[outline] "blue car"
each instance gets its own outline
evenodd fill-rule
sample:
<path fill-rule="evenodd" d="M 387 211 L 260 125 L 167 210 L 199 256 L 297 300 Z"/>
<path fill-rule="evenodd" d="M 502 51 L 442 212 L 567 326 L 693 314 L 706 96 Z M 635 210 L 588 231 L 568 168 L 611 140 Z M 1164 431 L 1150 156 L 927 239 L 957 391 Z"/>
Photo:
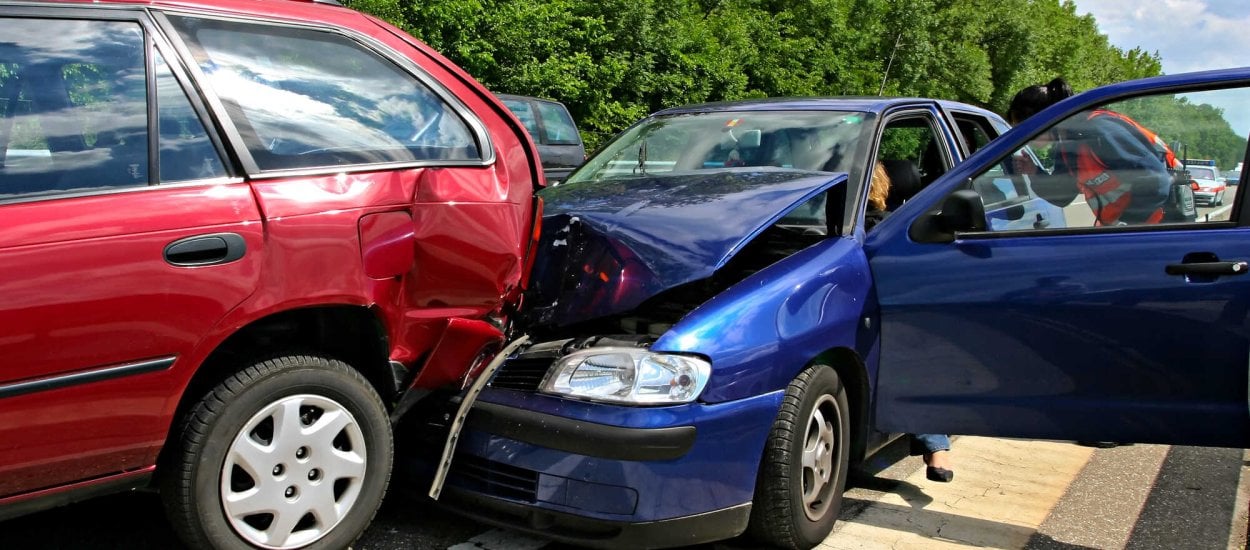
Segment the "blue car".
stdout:
<path fill-rule="evenodd" d="M 940 433 L 1244 447 L 1250 442 L 1247 360 L 1250 355 L 1250 211 L 1243 212 L 1239 187 L 1228 219 L 1196 219 L 1183 216 L 1148 225 L 1099 222 L 1101 205 L 1052 166 L 1054 135 L 1084 122 L 1095 108 L 1117 111 L 1152 129 L 1194 125 L 1184 109 L 1226 99 L 1224 117 L 1182 138 L 1210 133 L 1245 144 L 1250 106 L 1250 69 L 1159 77 L 1106 87 L 1061 102 L 1010 131 L 994 114 L 952 102 L 886 98 L 767 100 L 686 107 L 659 112 L 625 131 L 558 187 L 546 190 L 541 256 L 531 278 L 524 328 L 532 343 L 507 358 L 473 406 L 453 457 L 442 502 L 488 522 L 594 548 L 652 548 L 688 545 L 747 534 L 772 547 L 807 549 L 824 540 L 838 515 L 848 469 L 901 433 Z M 891 168 L 890 213 L 872 228 L 865 222 L 872 168 L 878 162 Z M 1125 167 L 1119 178 L 1146 177 Z M 1244 159 L 1218 158 L 1222 166 Z"/>

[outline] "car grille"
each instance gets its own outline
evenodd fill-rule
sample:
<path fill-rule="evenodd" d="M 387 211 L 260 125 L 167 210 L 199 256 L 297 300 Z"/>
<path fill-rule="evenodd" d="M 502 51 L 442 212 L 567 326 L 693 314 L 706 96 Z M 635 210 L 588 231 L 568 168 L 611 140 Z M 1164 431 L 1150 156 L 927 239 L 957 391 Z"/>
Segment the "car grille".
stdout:
<path fill-rule="evenodd" d="M 449 475 L 448 482 L 455 486 L 482 493 L 503 498 L 534 503 L 537 497 L 538 472 L 470 455 L 456 454 Z"/>
<path fill-rule="evenodd" d="M 490 387 L 522 391 L 536 391 L 554 361 L 552 357 L 517 357 L 509 360 L 501 366 L 490 383 Z"/>

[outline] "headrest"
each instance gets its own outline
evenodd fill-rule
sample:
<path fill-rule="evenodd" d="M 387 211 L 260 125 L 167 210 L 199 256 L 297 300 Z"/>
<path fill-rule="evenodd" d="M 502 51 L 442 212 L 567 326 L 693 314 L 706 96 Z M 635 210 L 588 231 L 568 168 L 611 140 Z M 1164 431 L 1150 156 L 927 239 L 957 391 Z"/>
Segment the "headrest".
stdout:
<path fill-rule="evenodd" d="M 887 210 L 892 211 L 916 194 L 922 187 L 919 171 L 915 164 L 907 160 L 881 160 L 882 164 L 891 181 L 891 185 L 886 203 Z"/>

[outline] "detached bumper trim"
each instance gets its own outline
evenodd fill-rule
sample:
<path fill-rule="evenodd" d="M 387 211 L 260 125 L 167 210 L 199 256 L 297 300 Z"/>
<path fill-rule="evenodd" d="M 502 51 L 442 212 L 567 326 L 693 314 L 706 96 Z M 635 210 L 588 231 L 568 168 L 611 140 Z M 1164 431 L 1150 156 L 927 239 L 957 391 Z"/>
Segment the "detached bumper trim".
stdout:
<path fill-rule="evenodd" d="M 439 503 L 457 513 L 492 525 L 509 528 L 561 542 L 608 550 L 634 550 L 677 547 L 701 544 L 735 537 L 746 531 L 752 507 L 750 502 L 701 514 L 659 521 L 641 523 L 610 521 L 543 509 L 528 505 L 509 502 L 448 486 Z"/>
<path fill-rule="evenodd" d="M 533 445 L 586 456 L 616 460 L 645 461 L 660 461 L 681 458 L 693 447 L 697 429 L 692 426 L 657 428 L 628 428 L 592 423 L 486 402 L 479 402 L 474 406 L 467 420 L 467 429 L 505 437 Z"/>

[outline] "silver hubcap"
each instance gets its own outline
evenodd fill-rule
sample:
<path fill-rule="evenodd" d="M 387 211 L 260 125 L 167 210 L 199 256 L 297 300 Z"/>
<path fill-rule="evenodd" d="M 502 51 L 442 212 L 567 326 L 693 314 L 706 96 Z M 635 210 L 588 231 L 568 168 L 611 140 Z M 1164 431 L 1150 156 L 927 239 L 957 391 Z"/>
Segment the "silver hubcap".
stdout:
<path fill-rule="evenodd" d="M 822 518 L 828 509 L 829 495 L 833 485 L 835 451 L 837 443 L 833 422 L 839 422 L 837 406 L 832 396 L 822 394 L 806 423 L 802 455 L 802 498 L 805 514 L 809 520 L 816 521 Z"/>
<path fill-rule="evenodd" d="M 282 398 L 263 408 L 247 422 L 231 444 L 222 470 L 220 492 L 225 514 L 233 529 L 248 542 L 265 548 L 278 549 L 296 548 L 321 539 L 346 516 L 358 498 L 366 471 L 366 446 L 361 428 L 348 410 L 334 400 L 315 395 L 301 394 Z"/>

